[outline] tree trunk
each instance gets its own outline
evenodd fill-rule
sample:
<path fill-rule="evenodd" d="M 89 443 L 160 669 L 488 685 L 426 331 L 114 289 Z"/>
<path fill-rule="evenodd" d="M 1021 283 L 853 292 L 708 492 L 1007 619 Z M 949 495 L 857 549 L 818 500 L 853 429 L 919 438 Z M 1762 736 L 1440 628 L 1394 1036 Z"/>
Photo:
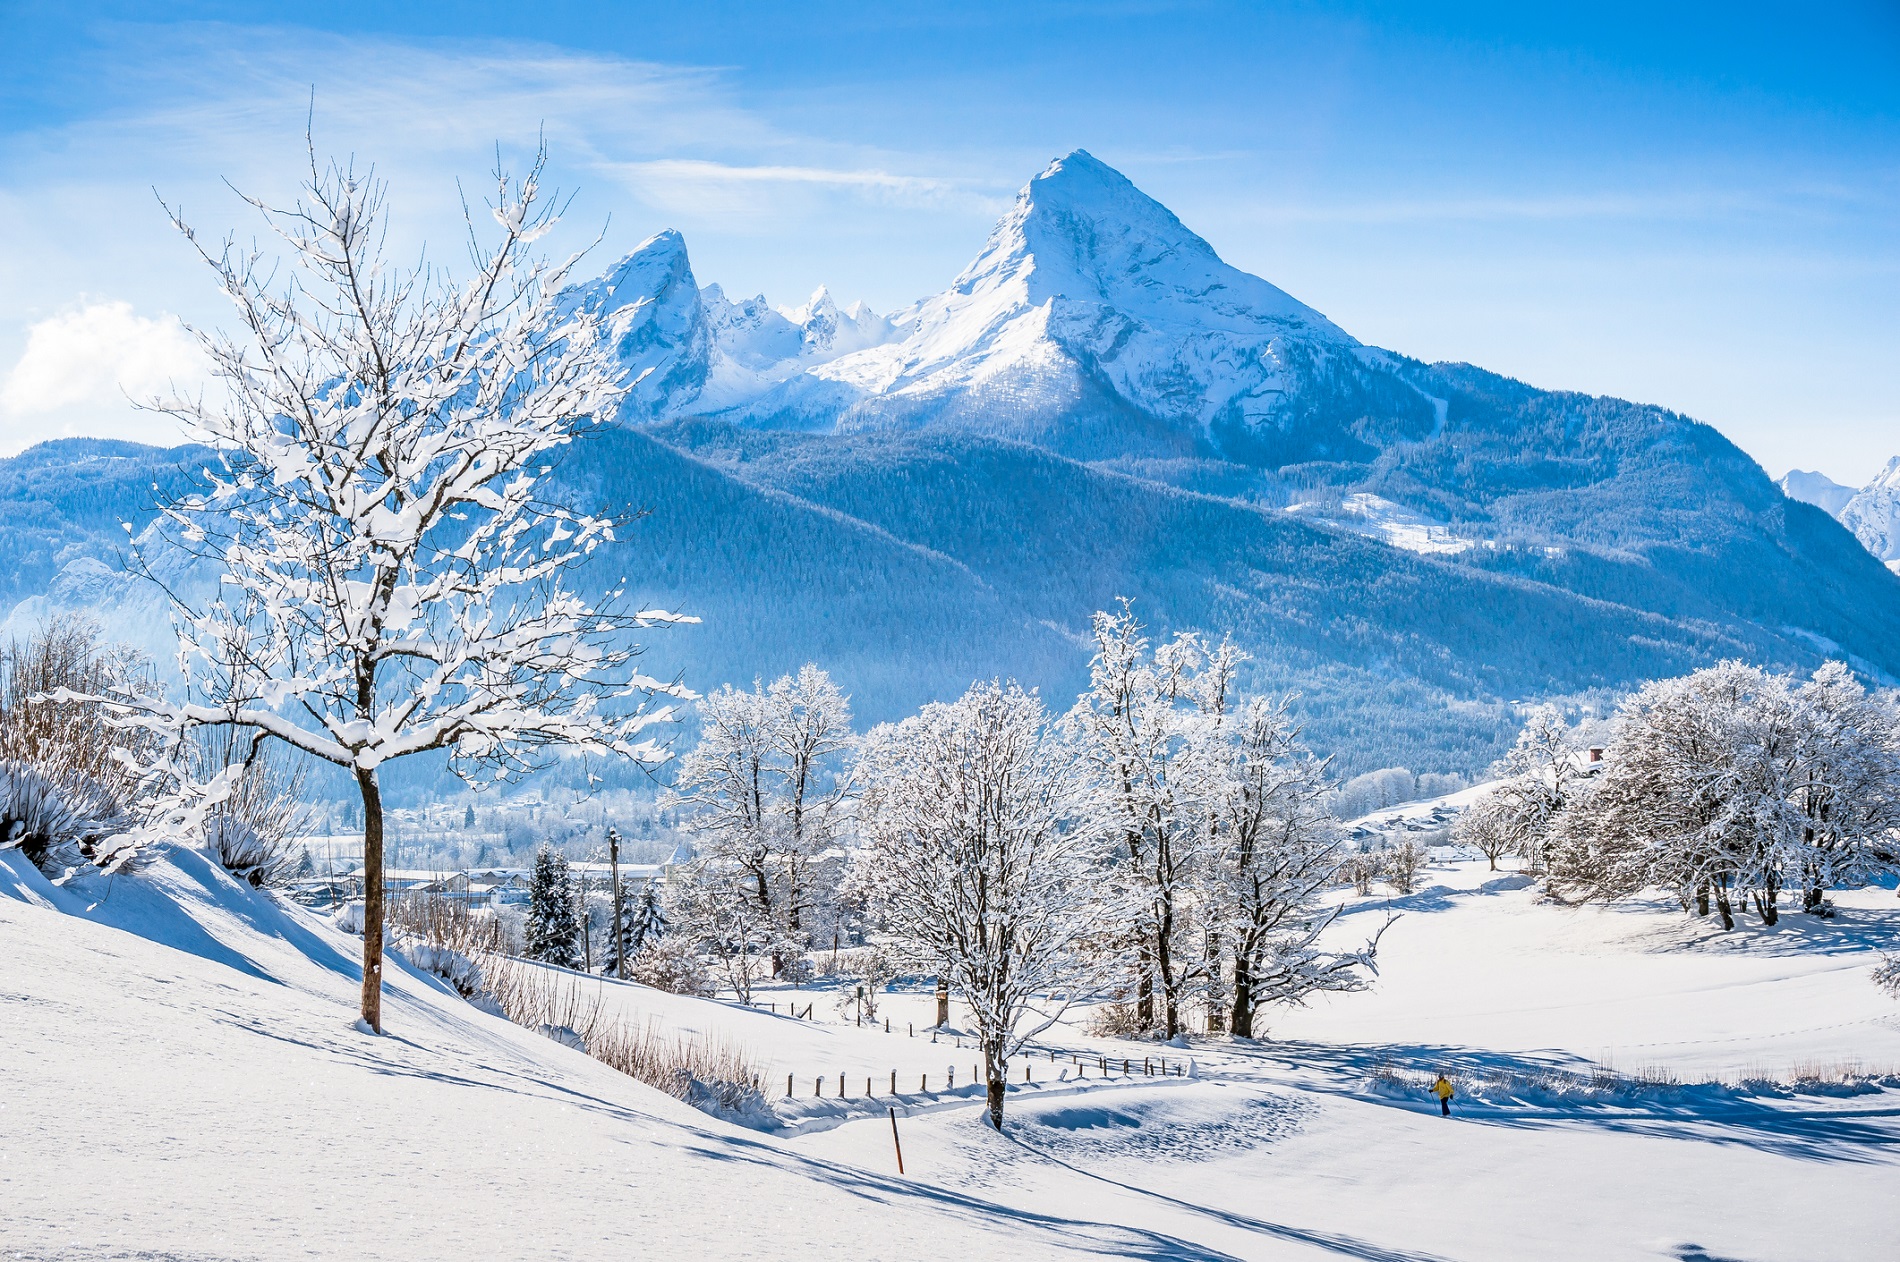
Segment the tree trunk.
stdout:
<path fill-rule="evenodd" d="M 940 973 L 936 979 L 936 1025 L 941 1029 L 949 1024 L 949 987 L 947 975 Z"/>
<path fill-rule="evenodd" d="M 1710 896 L 1708 884 L 1705 882 L 1696 889 L 1695 899 L 1696 915 L 1706 917 L 1710 912 Z"/>
<path fill-rule="evenodd" d="M 1735 924 L 1726 877 L 1716 879 L 1714 886 L 1716 906 L 1725 930 L 1732 930 Z"/>
<path fill-rule="evenodd" d="M 1244 956 L 1236 955 L 1234 967 L 1234 984 L 1231 1029 L 1235 1036 L 1253 1038 L 1254 1007 L 1251 976 Z"/>
<path fill-rule="evenodd" d="M 1209 1033 L 1219 1033 L 1224 1031 L 1226 1014 L 1224 1001 L 1221 945 L 1218 933 L 1208 933 L 1205 964 L 1208 976 L 1207 1028 Z"/>
<path fill-rule="evenodd" d="M 1162 931 L 1157 934 L 1156 945 L 1157 972 L 1161 983 L 1161 993 L 1165 1032 L 1164 1038 L 1173 1039 L 1178 1032 L 1177 986 L 1172 962 L 1169 942 L 1170 916 L 1164 923 Z"/>
<path fill-rule="evenodd" d="M 985 1068 L 987 1083 L 987 1099 L 989 1116 L 993 1128 L 1000 1133 L 1003 1128 L 1004 1102 L 1007 1078 L 1007 1062 L 1002 1055 L 1002 1047 L 985 1046 Z"/>
<path fill-rule="evenodd" d="M 1777 925 L 1779 916 L 1778 905 L 1779 883 L 1771 873 L 1767 879 L 1764 890 L 1756 892 L 1754 896 L 1755 907 L 1764 925 L 1770 926 Z"/>
<path fill-rule="evenodd" d="M 363 966 L 361 1001 L 361 1019 L 377 1034 L 381 1035 L 380 1007 L 384 938 L 385 898 L 383 811 L 375 770 L 359 768 L 356 773 L 364 814 L 364 884 L 365 892 Z"/>

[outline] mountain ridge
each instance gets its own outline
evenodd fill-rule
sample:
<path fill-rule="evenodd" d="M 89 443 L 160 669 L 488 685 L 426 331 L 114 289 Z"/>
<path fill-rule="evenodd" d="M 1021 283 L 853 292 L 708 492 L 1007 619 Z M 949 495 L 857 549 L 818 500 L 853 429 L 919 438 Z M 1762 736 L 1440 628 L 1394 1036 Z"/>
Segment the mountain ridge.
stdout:
<path fill-rule="evenodd" d="M 1599 705 L 1622 688 L 1729 656 L 1803 670 L 1837 656 L 1880 684 L 1900 680 L 1900 580 L 1827 513 L 1796 500 L 1715 429 L 1662 407 L 1535 387 L 1462 363 L 1430 364 L 1360 343 L 1312 308 L 1236 268 L 1112 168 L 1078 151 L 1033 178 L 967 268 L 944 290 L 890 316 L 838 305 L 824 289 L 794 308 L 700 284 L 678 232 L 660 232 L 563 299 L 599 315 L 629 391 L 617 425 L 569 448 L 559 477 L 589 507 L 651 511 L 601 563 L 654 601 L 704 615 L 705 625 L 655 645 L 657 669 L 703 689 L 817 661 L 835 670 L 868 720 L 894 717 L 985 676 L 1016 676 L 1061 704 L 1085 676 L 1089 613 L 1129 596 L 1155 631 L 1231 632 L 1253 658 L 1252 685 L 1299 693 L 1310 736 L 1351 771 L 1403 762 L 1417 770 L 1478 770 L 1509 740 L 1517 701 L 1556 696 Z M 139 529 L 134 480 L 189 455 L 142 450 L 121 467 L 82 445 L 0 460 L 0 529 L 39 540 L 14 590 L 10 630 L 68 607 L 111 619 L 130 609 L 101 520 L 117 512 Z M 97 504 L 83 512 L 49 507 L 90 487 Z"/>

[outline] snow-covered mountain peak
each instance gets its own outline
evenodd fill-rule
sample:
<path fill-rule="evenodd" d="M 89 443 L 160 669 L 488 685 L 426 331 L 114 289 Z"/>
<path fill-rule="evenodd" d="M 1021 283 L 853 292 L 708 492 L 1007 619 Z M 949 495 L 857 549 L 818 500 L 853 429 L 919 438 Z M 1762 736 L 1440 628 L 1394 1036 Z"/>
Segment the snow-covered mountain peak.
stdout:
<path fill-rule="evenodd" d="M 1855 494 L 1838 513 L 1839 519 L 1872 553 L 1900 574 L 1900 455 L 1890 460 L 1881 473 Z"/>
<path fill-rule="evenodd" d="M 1820 508 L 1832 516 L 1838 516 L 1856 493 L 1853 487 L 1841 485 L 1819 472 L 1792 469 L 1779 480 L 1779 485 L 1788 497 Z"/>
<path fill-rule="evenodd" d="M 1052 163 L 1022 189 L 1012 210 L 997 224 L 981 252 L 952 286 L 952 292 L 975 293 L 991 283 L 1022 279 L 1029 305 L 1041 305 L 1051 299 L 1108 304 L 1145 320 L 1255 334 L 1265 323 L 1295 329 L 1322 341 L 1357 344 L 1323 316 L 1271 284 L 1225 263 L 1210 245 L 1118 171 L 1080 149 Z"/>
<path fill-rule="evenodd" d="M 710 344 L 706 315 L 681 233 L 669 229 L 648 238 L 596 279 L 567 291 L 563 301 L 598 315 L 630 387 L 627 408 L 632 415 L 659 415 L 681 399 L 694 398 L 704 381 Z"/>
<path fill-rule="evenodd" d="M 891 321 L 872 311 L 862 300 L 840 310 L 826 286 L 820 285 L 803 306 L 795 308 L 779 308 L 780 314 L 800 329 L 805 352 L 816 360 L 829 358 L 883 344 L 891 339 L 895 331 Z"/>

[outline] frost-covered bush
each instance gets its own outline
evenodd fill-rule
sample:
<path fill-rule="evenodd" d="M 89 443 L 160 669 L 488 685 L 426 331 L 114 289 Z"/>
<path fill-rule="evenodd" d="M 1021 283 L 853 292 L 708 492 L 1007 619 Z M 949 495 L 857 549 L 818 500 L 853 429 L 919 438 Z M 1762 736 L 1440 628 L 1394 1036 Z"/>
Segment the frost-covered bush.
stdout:
<path fill-rule="evenodd" d="M 233 874 L 258 887 L 282 885 L 292 877 L 303 854 L 300 842 L 310 816 L 303 799 L 304 765 L 287 757 L 281 749 L 228 727 L 201 729 L 194 750 L 194 777 L 207 782 L 228 768 L 239 768 L 230 791 L 204 816 L 204 848 Z"/>
<path fill-rule="evenodd" d="M 21 849 L 34 864 L 49 870 L 79 861 L 89 844 L 124 825 L 126 816 L 113 795 L 81 772 L 69 771 L 64 775 L 17 760 L 0 761 L 0 849 Z"/>
<path fill-rule="evenodd" d="M 1085 1030 L 1090 1036 L 1113 1038 L 1138 1038 L 1152 1033 L 1141 1019 L 1136 1004 L 1122 1000 L 1115 1000 L 1098 1005 L 1090 1012 L 1085 1023 Z"/>
<path fill-rule="evenodd" d="M 602 999 L 604 982 L 567 972 L 497 956 L 490 963 L 486 995 L 474 998 L 477 1004 L 489 1003 L 511 1022 L 573 1047 L 623 1073 L 705 1111 L 743 1122 L 766 1115 L 762 1089 L 765 1067 L 742 1048 L 719 1040 L 665 1035 L 655 1023 L 640 1026 L 610 1015 Z"/>
<path fill-rule="evenodd" d="M 1427 864 L 1427 850 L 1417 842 L 1409 839 L 1384 851 L 1379 855 L 1384 878 L 1395 892 L 1404 895 L 1413 893 L 1416 889 L 1419 875 Z"/>
<path fill-rule="evenodd" d="M 461 952 L 446 946 L 433 944 L 423 939 L 398 933 L 392 947 L 413 966 L 441 978 L 465 998 L 473 998 L 483 992 L 484 975 L 480 966 Z"/>
<path fill-rule="evenodd" d="M 1900 999 L 1900 955 L 1884 954 L 1880 962 L 1872 970 L 1872 980 L 1896 999 Z"/>
<path fill-rule="evenodd" d="M 654 988 L 681 995 L 710 996 L 715 989 L 710 972 L 694 951 L 690 939 L 669 935 L 649 944 L 630 960 L 628 966 L 628 979 Z"/>
<path fill-rule="evenodd" d="M 99 696 L 120 690 L 145 673 L 144 662 L 129 650 L 102 645 L 95 626 L 75 618 L 51 621 L 29 641 L 0 645 L 0 848 L 17 848 L 48 872 L 81 861 L 110 861 L 120 850 L 111 842 L 136 826 L 140 781 L 132 766 L 153 744 L 148 734 L 116 724 L 104 706 L 94 701 L 54 698 L 62 693 Z"/>
<path fill-rule="evenodd" d="M 873 945 L 851 951 L 851 967 L 849 971 L 839 970 L 846 983 L 837 990 L 836 1005 L 840 1015 L 860 1015 L 866 1020 L 873 1021 L 877 1019 L 879 1001 L 885 989 L 899 972 L 898 959 L 888 947 Z"/>
<path fill-rule="evenodd" d="M 365 903 L 361 900 L 355 900 L 344 903 L 333 915 L 332 920 L 336 928 L 345 933 L 359 935 L 363 933 L 365 921 Z"/>
<path fill-rule="evenodd" d="M 1351 884 L 1356 894 L 1369 897 L 1372 885 L 1383 873 L 1382 852 L 1362 850 L 1347 856 L 1341 863 L 1339 871 L 1341 878 Z"/>

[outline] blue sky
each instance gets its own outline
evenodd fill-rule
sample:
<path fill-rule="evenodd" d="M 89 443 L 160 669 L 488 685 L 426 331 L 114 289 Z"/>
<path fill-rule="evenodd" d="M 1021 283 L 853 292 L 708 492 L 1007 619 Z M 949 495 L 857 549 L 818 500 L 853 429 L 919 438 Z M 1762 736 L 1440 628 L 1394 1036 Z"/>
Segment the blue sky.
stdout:
<path fill-rule="evenodd" d="M 318 147 L 376 161 L 393 182 L 398 248 L 450 239 L 458 178 L 476 187 L 497 145 L 517 157 L 545 127 L 562 185 L 575 191 L 569 244 L 606 228 L 601 261 L 666 226 L 684 231 L 700 280 L 792 305 L 818 286 L 889 309 L 941 287 L 974 252 L 1015 189 L 1054 156 L 1080 145 L 1122 169 L 1235 263 L 1272 280 L 1364 340 L 1428 359 L 1462 359 L 1533 382 L 1658 402 L 1716 424 L 1777 474 L 1794 464 L 1860 483 L 1900 449 L 1900 4 L 1527 6 L 1523 5 L 1114 4 L 593 4 L 59 5 L 0 2 L 0 452 L 65 431 L 168 438 L 122 400 L 192 366 L 177 320 L 216 321 L 217 299 L 158 209 L 154 188 L 211 233 L 254 223 L 221 179 L 271 198 L 293 193 L 312 88 Z"/>

